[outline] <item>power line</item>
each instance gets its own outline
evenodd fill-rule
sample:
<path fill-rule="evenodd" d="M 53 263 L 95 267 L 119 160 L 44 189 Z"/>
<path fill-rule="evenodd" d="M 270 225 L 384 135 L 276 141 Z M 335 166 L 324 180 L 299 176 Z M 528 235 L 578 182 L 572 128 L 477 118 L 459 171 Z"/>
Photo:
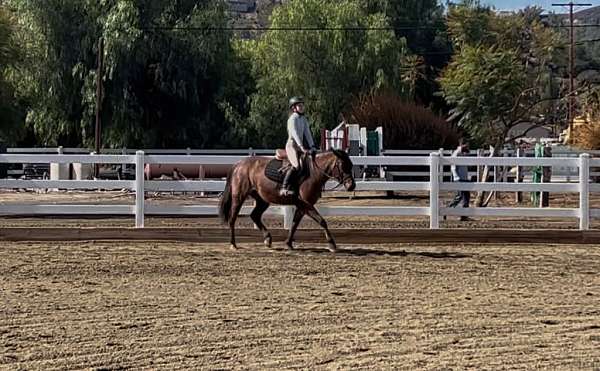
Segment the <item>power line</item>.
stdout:
<path fill-rule="evenodd" d="M 400 27 L 144 27 L 139 29 L 144 30 L 171 30 L 194 31 L 382 31 L 405 30 L 417 30 L 428 29 L 435 30 L 439 29 L 438 27 L 428 26 L 404 26 Z"/>
<path fill-rule="evenodd" d="M 583 40 L 575 43 L 575 45 L 582 45 L 587 43 L 600 42 L 600 37 L 599 39 L 595 39 Z"/>
<path fill-rule="evenodd" d="M 576 24 L 572 26 L 574 28 L 593 28 L 600 27 L 600 24 L 582 24 L 578 25 Z M 571 26 L 572 25 L 555 25 L 549 27 L 556 28 L 571 28 Z"/>
<path fill-rule="evenodd" d="M 293 31 L 297 32 L 324 31 L 390 31 L 431 30 L 439 30 L 441 27 L 427 26 L 410 26 L 387 27 L 143 27 L 138 29 L 143 30 L 157 30 L 190 31 L 204 31 L 208 32 L 227 31 Z M 580 25 L 573 25 L 574 28 L 593 28 L 600 27 L 600 24 L 584 24 Z M 547 26 L 553 28 L 572 28 L 568 25 L 555 25 L 553 26 Z"/>

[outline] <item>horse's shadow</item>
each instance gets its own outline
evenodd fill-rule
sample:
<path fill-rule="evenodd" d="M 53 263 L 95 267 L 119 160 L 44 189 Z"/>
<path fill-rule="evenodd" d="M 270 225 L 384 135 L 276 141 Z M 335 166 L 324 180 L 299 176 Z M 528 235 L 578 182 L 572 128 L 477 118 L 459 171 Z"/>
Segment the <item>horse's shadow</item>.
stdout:
<path fill-rule="evenodd" d="M 326 254 L 334 256 L 395 256 L 399 257 L 412 256 L 418 256 L 436 259 L 462 259 L 471 257 L 473 255 L 453 252 L 409 252 L 402 250 L 396 251 L 372 249 L 356 248 L 339 248 L 334 254 L 325 248 L 314 248 L 312 247 L 308 248 L 302 247 L 304 248 L 297 248 L 290 250 L 282 248 L 273 250 L 298 253 Z"/>

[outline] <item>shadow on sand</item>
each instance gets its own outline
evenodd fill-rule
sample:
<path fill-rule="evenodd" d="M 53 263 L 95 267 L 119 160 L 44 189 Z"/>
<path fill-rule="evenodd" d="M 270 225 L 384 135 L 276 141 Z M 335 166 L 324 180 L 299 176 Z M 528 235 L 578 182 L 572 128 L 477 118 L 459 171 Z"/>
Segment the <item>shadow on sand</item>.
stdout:
<path fill-rule="evenodd" d="M 282 248 L 277 248 L 272 250 L 281 251 L 299 253 L 329 254 L 333 256 L 397 256 L 401 257 L 406 256 L 419 256 L 437 259 L 462 259 L 471 257 L 470 254 L 451 252 L 409 252 L 402 250 L 397 251 L 376 249 L 352 248 L 339 248 L 334 254 L 325 248 L 314 248 L 297 248 L 293 250 L 289 250 Z"/>

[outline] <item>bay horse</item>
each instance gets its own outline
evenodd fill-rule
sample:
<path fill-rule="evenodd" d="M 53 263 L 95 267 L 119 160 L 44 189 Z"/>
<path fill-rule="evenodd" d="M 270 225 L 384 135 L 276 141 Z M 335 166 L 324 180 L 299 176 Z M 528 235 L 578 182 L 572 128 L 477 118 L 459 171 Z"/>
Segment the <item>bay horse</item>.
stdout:
<path fill-rule="evenodd" d="M 279 196 L 280 184 L 266 177 L 265 170 L 272 158 L 264 157 L 250 157 L 240 161 L 228 173 L 225 189 L 219 203 L 219 216 L 224 223 L 229 225 L 231 247 L 236 249 L 235 234 L 235 223 L 241 208 L 247 197 L 251 195 L 255 200 L 255 206 L 250 215 L 251 219 L 263 234 L 264 244 L 271 248 L 272 238 L 270 233 L 262 222 L 262 216 L 271 204 L 286 205 L 292 205 L 296 207 L 291 228 L 285 242 L 288 249 L 293 249 L 293 237 L 305 213 L 324 229 L 329 251 L 335 252 L 337 248 L 326 222 L 314 206 L 321 196 L 326 182 L 331 179 L 335 180 L 348 191 L 353 191 L 356 185 L 352 173 L 352 161 L 346 152 L 338 150 L 333 150 L 318 154 L 312 159 L 309 155 L 302 161 L 307 168 L 308 173 L 299 187 L 299 192 L 293 196 Z"/>

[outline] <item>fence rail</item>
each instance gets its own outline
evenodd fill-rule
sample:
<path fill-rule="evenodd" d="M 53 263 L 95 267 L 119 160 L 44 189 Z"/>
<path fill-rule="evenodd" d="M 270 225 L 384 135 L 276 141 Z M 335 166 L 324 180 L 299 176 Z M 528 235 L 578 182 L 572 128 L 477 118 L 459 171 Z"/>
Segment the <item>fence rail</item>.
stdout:
<path fill-rule="evenodd" d="M 590 218 L 600 218 L 600 209 L 590 209 L 590 192 L 600 192 L 600 184 L 590 184 L 590 167 L 600 167 L 600 159 L 590 159 L 589 154 L 582 154 L 577 158 L 473 157 L 445 157 L 434 151 L 427 156 L 387 156 L 351 157 L 354 165 L 375 166 L 425 166 L 429 167 L 428 180 L 416 182 L 378 181 L 358 181 L 356 191 L 429 191 L 429 205 L 421 207 L 386 206 L 369 207 L 337 206 L 323 206 L 318 208 L 323 215 L 406 216 L 429 216 L 430 228 L 439 229 L 439 217 L 446 215 L 578 218 L 580 230 L 589 229 Z M 135 192 L 135 203 L 131 205 L 0 205 L 0 214 L 20 215 L 39 214 L 135 215 L 135 227 L 144 227 L 144 215 L 217 215 L 216 206 L 206 205 L 179 206 L 175 205 L 163 206 L 147 204 L 144 198 L 145 192 L 221 192 L 226 184 L 223 180 L 177 181 L 145 181 L 144 176 L 144 164 L 177 164 L 222 165 L 233 164 L 248 156 L 220 155 L 147 155 L 142 151 L 138 151 L 133 155 L 100 155 L 0 154 L 0 163 L 90 163 L 133 164 L 135 168 L 135 180 L 80 180 L 26 180 L 0 179 L 0 188 L 24 189 L 29 188 L 86 189 L 128 189 Z M 472 191 L 535 192 L 570 192 L 579 194 L 579 208 L 452 208 L 440 207 L 440 191 Z M 444 181 L 442 168 L 449 165 L 492 166 L 536 166 L 559 167 L 569 166 L 577 168 L 578 183 L 531 183 L 527 182 L 455 183 Z M 292 206 L 273 207 L 269 213 L 283 216 L 285 226 L 289 225 L 293 211 Z M 325 189 L 333 189 L 337 183 L 329 182 Z M 241 213 L 248 214 L 252 209 L 246 206 Z"/>

